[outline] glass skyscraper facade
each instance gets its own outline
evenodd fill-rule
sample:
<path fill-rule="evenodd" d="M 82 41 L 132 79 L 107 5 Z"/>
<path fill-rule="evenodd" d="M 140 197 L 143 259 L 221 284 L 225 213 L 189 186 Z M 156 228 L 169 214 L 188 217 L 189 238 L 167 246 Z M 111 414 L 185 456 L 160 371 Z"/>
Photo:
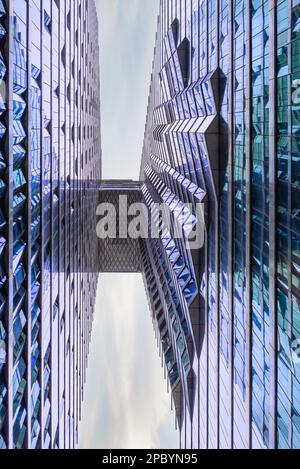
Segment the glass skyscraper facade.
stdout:
<path fill-rule="evenodd" d="M 205 244 L 199 251 L 189 251 L 162 226 L 162 240 L 148 240 L 143 248 L 144 273 L 155 326 L 160 337 L 180 430 L 182 448 L 300 448 L 300 365 L 297 356 L 300 334 L 300 233 L 299 226 L 300 192 L 300 136 L 300 0 L 161 0 L 141 172 L 143 196 L 150 209 L 157 200 L 165 202 L 182 225 L 194 223 L 196 202 L 203 202 L 205 207 Z M 189 202 L 193 208 L 182 212 L 182 204 Z"/>
<path fill-rule="evenodd" d="M 300 448 L 300 83 L 300 0 L 161 0 L 140 175 L 140 181 L 102 181 L 101 169 L 98 22 L 93 0 L 0 0 L 0 448 L 74 448 L 77 440 L 98 272 L 138 272 L 142 273 L 167 378 L 170 386 L 182 448 Z M 160 236 L 128 239 L 119 224 L 124 212 L 119 199 L 125 197 L 130 204 L 144 203 Z M 119 227 L 113 239 L 96 240 L 97 203 L 109 203 L 114 207 Z M 188 233 L 201 224 L 204 242 L 197 247 L 188 244 Z M 157 206 L 162 203 L 171 216 L 169 225 Z M 175 236 L 175 226 L 180 226 L 182 237 Z"/>
<path fill-rule="evenodd" d="M 95 296 L 98 276 L 86 268 L 98 252 L 97 243 L 93 242 L 94 218 L 98 196 L 96 191 L 101 175 L 99 92 L 99 52 L 97 16 L 94 2 L 87 0 L 0 0 L 0 349 L 0 448 L 71 448 L 76 446 Z"/>

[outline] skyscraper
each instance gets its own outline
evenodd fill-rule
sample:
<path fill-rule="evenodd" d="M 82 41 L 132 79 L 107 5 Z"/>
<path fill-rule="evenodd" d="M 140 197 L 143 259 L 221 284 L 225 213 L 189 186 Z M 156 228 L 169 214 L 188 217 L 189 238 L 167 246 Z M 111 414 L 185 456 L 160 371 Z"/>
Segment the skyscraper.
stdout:
<path fill-rule="evenodd" d="M 147 237 L 134 246 L 131 242 L 121 249 L 128 257 L 121 262 L 129 270 L 141 266 L 156 331 L 159 338 L 181 436 L 181 446 L 187 448 L 300 448 L 300 328 L 300 230 L 299 223 L 300 195 L 299 191 L 300 133 L 300 1 L 193 0 L 161 0 L 140 178 L 140 201 L 144 202 L 160 232 L 160 238 Z M 175 237 L 172 228 L 176 220 L 184 231 L 200 223 L 204 224 L 204 244 L 191 250 L 183 237 Z M 163 202 L 171 214 L 171 225 L 165 225 L 157 206 Z M 122 182 L 108 185 L 112 191 L 105 199 L 115 200 L 122 186 Z M 116 244 L 106 242 L 106 252 L 110 258 L 117 253 Z M 140 250 L 142 264 L 132 263 L 136 249 Z M 204 219 L 197 217 L 196 209 L 199 204 L 204 208 Z M 116 260 L 107 264 L 117 271 L 120 257 L 118 253 Z"/>
<path fill-rule="evenodd" d="M 91 239 L 94 228 L 94 215 L 98 198 L 95 184 L 99 185 L 101 170 L 99 106 L 99 52 L 97 16 L 94 2 L 87 0 L 0 0 L 0 74 L 1 86 L 0 109 L 0 382 L 0 448 L 43 448 L 74 447 L 77 440 L 82 395 L 98 274 L 87 269 L 97 254 L 97 244 Z"/>
<path fill-rule="evenodd" d="M 149 206 L 157 198 L 166 202 L 175 216 L 181 203 L 202 201 L 205 205 L 205 244 L 198 252 L 189 251 L 165 231 L 162 242 L 149 240 L 144 251 L 145 276 L 156 326 L 160 334 L 173 393 L 183 448 L 300 448 L 300 366 L 299 362 L 300 314 L 300 194 L 299 190 L 300 174 L 300 4 L 299 0 L 264 1 L 260 0 L 192 0 L 161 0 L 141 173 L 143 195 Z M 186 221 L 194 215 L 186 211 Z"/>

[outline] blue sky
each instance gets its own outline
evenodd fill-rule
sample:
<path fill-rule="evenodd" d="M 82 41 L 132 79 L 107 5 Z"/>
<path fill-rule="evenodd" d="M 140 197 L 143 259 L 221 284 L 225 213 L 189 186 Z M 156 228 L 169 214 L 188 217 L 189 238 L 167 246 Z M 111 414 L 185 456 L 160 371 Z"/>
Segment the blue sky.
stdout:
<path fill-rule="evenodd" d="M 96 302 L 96 308 L 83 408 L 83 418 L 80 428 L 80 448 L 93 448 L 123 449 L 132 448 L 178 448 L 179 436 L 175 429 L 175 416 L 171 409 L 171 401 L 164 378 L 141 275 L 102 275 Z M 101 98 L 103 177 L 137 179 L 139 174 L 149 88 L 159 4 L 159 0 L 98 0 L 100 26 L 101 68 Z"/>

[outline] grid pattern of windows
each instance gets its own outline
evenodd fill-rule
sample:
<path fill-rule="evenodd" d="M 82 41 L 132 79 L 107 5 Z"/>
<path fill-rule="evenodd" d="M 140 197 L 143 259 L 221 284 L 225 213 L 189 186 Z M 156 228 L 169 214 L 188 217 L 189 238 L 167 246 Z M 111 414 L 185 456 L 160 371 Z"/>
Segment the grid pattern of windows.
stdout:
<path fill-rule="evenodd" d="M 12 0 L 8 2 L 0 0 L 0 46 L 1 102 L 0 127 L 1 131 L 0 166 L 0 253 L 1 259 L 0 302 L 0 448 L 72 448 L 77 444 L 82 397 L 98 275 L 93 269 L 89 269 L 98 253 L 98 246 L 93 237 L 93 218 L 98 200 L 98 188 L 101 175 L 100 140 L 99 61 L 98 26 L 95 4 L 89 0 Z M 11 72 L 7 81 L 7 63 Z"/>
<path fill-rule="evenodd" d="M 7 110 L 7 101 L 6 96 L 1 93 L 0 102 L 0 205 L 0 298 L 0 449 L 8 448 L 5 438 L 1 435 L 7 420 L 7 386 L 5 369 L 5 365 L 7 361 L 8 325 L 5 315 L 5 310 L 8 298 L 7 295 L 7 286 L 9 271 L 6 265 L 6 251 L 8 239 L 8 235 L 7 224 L 8 220 L 6 207 L 7 189 L 7 185 L 8 159 L 5 150 L 7 146 L 7 142 L 8 138 L 5 117 Z M 4 56 L 3 42 L 7 36 L 7 32 L 5 28 L 5 16 L 7 13 L 6 7 L 2 1 L 0 3 L 0 38 L 1 42 L 0 49 L 0 78 L 1 86 L 5 87 L 7 82 L 7 65 Z"/>
<path fill-rule="evenodd" d="M 279 448 L 299 448 L 300 440 L 300 428 L 299 424 L 300 412 L 300 367 L 293 359 L 293 342 L 299 340 L 300 302 L 300 225 L 299 221 L 300 205 L 299 179 L 300 135 L 300 101 L 299 97 L 300 75 L 299 53 L 300 29 L 300 1 L 278 1 L 277 22 L 277 149 L 277 176 L 276 180 L 277 196 L 277 243 L 278 247 L 277 260 L 277 284 L 278 338 L 279 345 L 277 366 L 278 370 L 277 402 L 278 442 Z"/>
<path fill-rule="evenodd" d="M 269 181 L 269 61 L 268 57 L 269 51 L 269 3 L 265 2 L 252 2 L 251 26 L 252 30 L 251 46 L 252 52 L 252 113 L 251 117 L 252 127 L 251 143 L 252 159 L 251 175 L 252 181 L 252 313 L 252 338 L 253 342 L 252 359 L 252 402 L 253 436 L 254 446 L 257 439 L 259 440 L 259 446 L 269 446 L 270 384 L 270 358 L 269 354 L 270 340 L 269 282 Z"/>

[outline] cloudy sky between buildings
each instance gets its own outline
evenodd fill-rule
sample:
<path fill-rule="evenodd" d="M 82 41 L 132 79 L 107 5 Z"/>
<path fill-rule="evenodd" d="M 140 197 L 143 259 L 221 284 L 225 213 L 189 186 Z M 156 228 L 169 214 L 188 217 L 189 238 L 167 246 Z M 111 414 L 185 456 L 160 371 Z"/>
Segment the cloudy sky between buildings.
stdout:
<path fill-rule="evenodd" d="M 80 448 L 158 448 L 178 448 L 179 436 L 175 429 L 175 416 L 170 407 L 170 398 L 164 378 L 141 275 L 107 275 L 101 275 L 97 298 L 95 316 L 83 408 L 83 419 L 80 426 Z M 140 165 L 156 30 L 159 0 L 97 0 L 100 30 L 101 78 L 101 104 L 103 167 L 103 177 L 107 179 L 138 179 Z"/>

